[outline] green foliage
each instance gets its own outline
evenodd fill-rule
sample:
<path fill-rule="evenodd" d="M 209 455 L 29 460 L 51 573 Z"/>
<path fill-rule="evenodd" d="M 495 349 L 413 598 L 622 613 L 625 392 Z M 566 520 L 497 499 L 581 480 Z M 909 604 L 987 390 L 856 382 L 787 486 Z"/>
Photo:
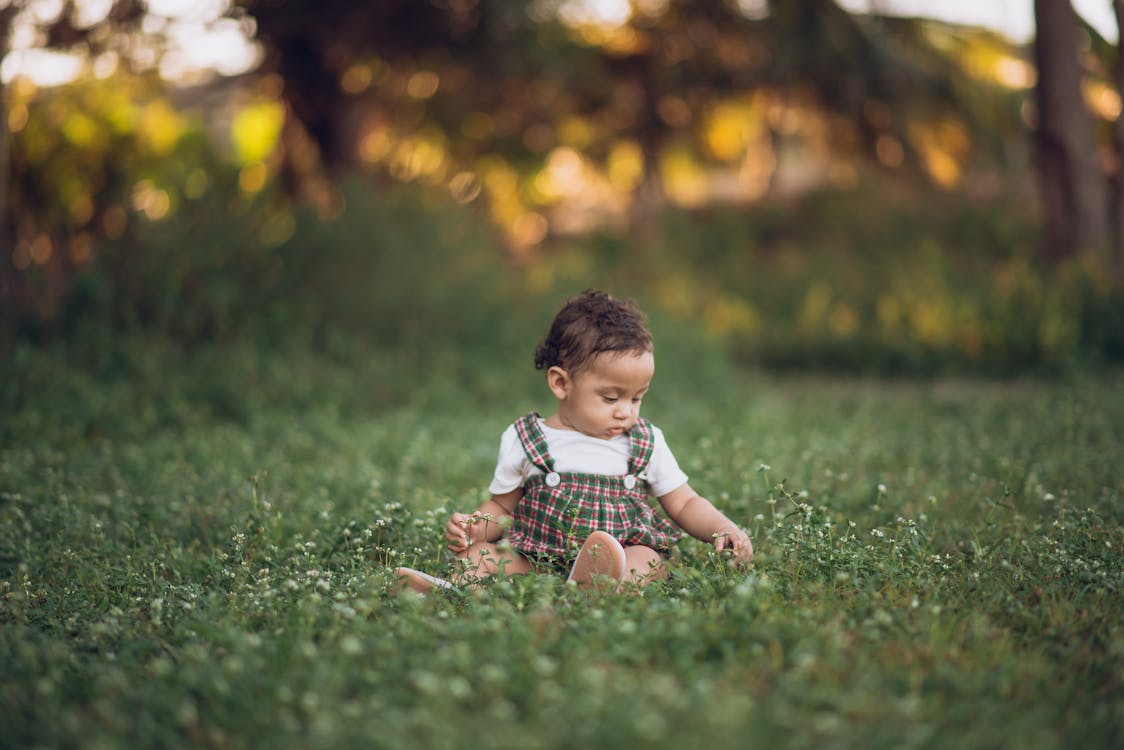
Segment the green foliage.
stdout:
<path fill-rule="evenodd" d="M 349 350 L 394 349 L 419 356 L 437 353 L 443 344 L 481 342 L 503 336 L 512 292 L 496 240 L 476 214 L 462 208 L 438 203 L 420 192 L 405 189 L 376 191 L 352 185 L 342 194 L 346 209 L 340 218 L 324 220 L 309 206 L 293 209 L 271 193 L 243 197 L 221 171 L 210 190 L 193 200 L 185 200 L 179 211 L 158 222 L 139 220 L 121 240 L 100 243 L 96 259 L 76 276 L 56 319 L 30 325 L 24 338 L 61 342 L 97 358 L 114 349 L 116 338 L 135 336 L 158 337 L 188 349 L 249 339 L 267 348 L 309 347 L 346 356 Z"/>
<path fill-rule="evenodd" d="M 1124 290 L 1109 269 L 1085 257 L 1060 266 L 1035 261 L 1039 240 L 1037 219 L 1003 198 L 970 203 L 959 196 L 899 190 L 896 195 L 872 188 L 852 191 L 826 191 L 788 202 L 767 203 L 752 209 L 669 214 L 634 238 L 574 242 L 555 261 L 562 277 L 572 267 L 611 286 L 632 289 L 653 309 L 663 310 L 681 320 L 692 319 L 728 345 L 740 360 L 773 369 L 830 370 L 890 374 L 929 375 L 956 373 L 1004 375 L 1030 371 L 1050 373 L 1120 362 L 1124 344 Z"/>
<path fill-rule="evenodd" d="M 391 593 L 390 564 L 406 564 L 439 573 L 451 570 L 440 536 L 447 513 L 479 502 L 502 427 L 535 399 L 530 388 L 466 394 L 459 373 L 442 372 L 401 390 L 393 402 L 354 395 L 382 375 L 320 357 L 290 355 L 283 375 L 252 368 L 260 354 L 235 347 L 196 365 L 132 344 L 134 369 L 109 380 L 58 367 L 56 356 L 26 349 L 2 374 L 39 384 L 7 407 L 0 440 L 0 721 L 6 746 L 549 747 L 713 744 L 788 746 L 1113 747 L 1122 730 L 1124 650 L 1118 615 L 1124 540 L 1120 473 L 1123 418 L 1119 376 L 1062 383 L 903 383 L 717 375 L 703 387 L 672 364 L 693 354 L 671 340 L 660 342 L 661 373 L 646 414 L 665 428 L 694 485 L 750 530 L 758 553 L 752 568 L 739 572 L 695 540 L 684 541 L 670 578 L 639 595 L 589 596 L 546 576 L 495 582 L 479 591 L 419 598 Z M 220 380 L 240 405 L 241 417 L 194 406 Z"/>
<path fill-rule="evenodd" d="M 241 191 L 233 167 L 217 165 L 207 176 L 207 189 L 190 196 L 171 191 L 175 210 L 155 220 L 135 211 L 122 237 L 94 244 L 92 261 L 33 306 L 6 319 L 0 341 L 61 345 L 82 363 L 113 364 L 121 337 L 157 337 L 186 350 L 250 341 L 267 353 L 308 348 L 342 361 L 381 353 L 403 359 L 415 371 L 476 350 L 528 351 L 560 298 L 592 285 L 637 297 L 666 333 L 700 331 L 744 362 L 776 369 L 827 369 L 908 375 L 1053 373 L 1118 363 L 1124 358 L 1124 293 L 1109 271 L 1084 258 L 1054 267 L 1035 260 L 1039 228 L 1036 219 L 1004 199 L 969 203 L 957 196 L 926 191 L 834 190 L 738 211 L 669 212 L 628 236 L 608 232 L 556 241 L 517 265 L 483 214 L 418 188 L 345 183 L 336 215 L 326 218 L 309 206 L 294 207 L 277 194 L 275 184 L 250 195 Z M 168 164 L 154 186 L 193 174 L 188 164 Z"/>
<path fill-rule="evenodd" d="M 212 201 L 222 195 L 222 211 L 207 218 L 213 231 L 232 213 L 239 216 L 232 183 L 238 178 L 211 147 L 198 117 L 175 111 L 156 78 L 121 75 L 109 80 L 83 81 L 42 92 L 25 79 L 18 79 L 5 94 L 13 127 L 0 237 L 4 252 L 0 270 L 0 348 L 9 349 L 16 340 L 40 341 L 61 336 L 74 338 L 74 322 L 89 310 L 114 304 L 113 296 L 142 299 L 150 265 L 166 260 L 162 253 L 144 252 L 145 228 L 168 217 L 190 218 L 199 197 L 213 187 Z"/>

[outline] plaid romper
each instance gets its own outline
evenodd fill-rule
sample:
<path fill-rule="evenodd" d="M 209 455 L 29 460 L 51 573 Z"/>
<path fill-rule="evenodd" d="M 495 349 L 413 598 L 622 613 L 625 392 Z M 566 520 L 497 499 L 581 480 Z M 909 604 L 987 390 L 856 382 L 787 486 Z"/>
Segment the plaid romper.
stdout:
<path fill-rule="evenodd" d="M 653 451 L 653 435 L 650 422 L 640 418 L 630 431 L 630 453 L 627 476 L 616 476 L 573 472 L 557 473 L 539 422 L 539 414 L 532 412 L 519 419 L 514 425 L 526 456 L 543 473 L 529 476 L 523 485 L 524 495 L 513 511 L 513 525 L 508 537 L 513 547 L 535 562 L 559 565 L 571 561 L 590 532 L 600 530 L 611 534 L 625 545 L 645 545 L 663 553 L 667 553 L 682 536 L 676 527 L 651 505 L 644 473 Z"/>

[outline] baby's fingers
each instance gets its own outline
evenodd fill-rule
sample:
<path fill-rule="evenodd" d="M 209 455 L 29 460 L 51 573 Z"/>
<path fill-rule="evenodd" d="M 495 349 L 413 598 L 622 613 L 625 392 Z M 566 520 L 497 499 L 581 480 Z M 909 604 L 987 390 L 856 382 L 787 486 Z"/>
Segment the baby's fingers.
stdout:
<path fill-rule="evenodd" d="M 468 540 L 468 534 L 462 522 L 458 522 L 458 520 L 455 516 L 447 525 L 445 531 L 445 539 L 448 547 L 452 552 L 457 552 L 467 548 Z"/>
<path fill-rule="evenodd" d="M 742 537 L 734 541 L 731 548 L 735 558 L 735 562 L 740 564 L 749 562 L 753 557 L 754 553 L 752 544 L 748 537 L 743 535 Z"/>
<path fill-rule="evenodd" d="M 721 553 L 725 551 L 729 552 L 737 563 L 747 562 L 753 557 L 753 548 L 748 536 L 742 530 L 727 532 L 721 532 L 714 535 L 714 546 L 717 552 Z"/>
<path fill-rule="evenodd" d="M 731 546 L 729 533 L 725 532 L 720 532 L 713 535 L 713 544 L 716 551 L 720 553 L 722 552 Z"/>

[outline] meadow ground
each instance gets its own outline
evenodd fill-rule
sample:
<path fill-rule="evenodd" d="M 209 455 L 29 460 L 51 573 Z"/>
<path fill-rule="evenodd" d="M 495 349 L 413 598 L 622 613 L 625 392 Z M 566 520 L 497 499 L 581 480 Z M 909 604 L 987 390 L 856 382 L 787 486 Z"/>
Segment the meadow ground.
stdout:
<path fill-rule="evenodd" d="M 488 483 L 499 433 L 519 412 L 547 404 L 477 382 L 470 395 L 456 378 L 420 398 L 333 399 L 333 375 L 289 384 L 302 398 L 276 399 L 214 384 L 169 391 L 156 377 L 98 378 L 39 366 L 22 369 L 0 435 L 0 747 L 276 747 L 579 748 L 620 746 L 1117 748 L 1124 734 L 1124 397 L 1124 376 L 1106 375 L 1057 382 L 893 381 L 745 375 L 702 389 L 683 376 L 658 385 L 644 408 L 663 427 L 695 487 L 749 528 L 758 553 L 751 568 L 737 570 L 693 540 L 684 541 L 669 578 L 637 595 L 588 595 L 549 577 L 502 580 L 476 591 L 419 597 L 391 594 L 390 565 L 407 564 L 440 574 L 451 569 L 439 537 L 448 512 L 474 508 Z"/>

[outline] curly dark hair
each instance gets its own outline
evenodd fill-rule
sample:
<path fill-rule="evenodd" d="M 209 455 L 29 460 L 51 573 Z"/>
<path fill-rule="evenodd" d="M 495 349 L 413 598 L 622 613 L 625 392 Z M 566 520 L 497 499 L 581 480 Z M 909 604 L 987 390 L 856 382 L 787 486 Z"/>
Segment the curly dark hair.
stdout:
<path fill-rule="evenodd" d="M 545 370 L 558 365 L 572 374 L 581 370 L 594 355 L 604 352 L 652 352 L 653 340 L 647 326 L 646 316 L 631 299 L 615 298 L 603 291 L 589 289 L 566 301 L 556 315 L 546 337 L 536 348 L 534 361 L 536 369 Z"/>

